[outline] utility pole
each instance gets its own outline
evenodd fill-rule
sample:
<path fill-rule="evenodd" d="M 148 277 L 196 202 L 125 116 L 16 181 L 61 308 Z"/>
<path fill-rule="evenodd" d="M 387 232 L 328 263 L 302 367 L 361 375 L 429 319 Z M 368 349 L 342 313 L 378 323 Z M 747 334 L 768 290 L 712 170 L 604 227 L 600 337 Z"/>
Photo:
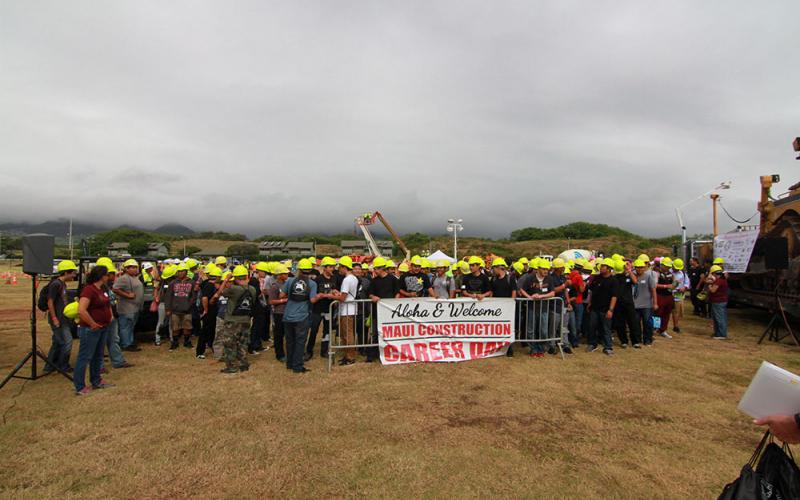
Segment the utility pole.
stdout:
<path fill-rule="evenodd" d="M 717 214 L 717 201 L 719 198 L 719 194 L 714 193 L 709 196 L 712 201 L 712 206 L 713 228 L 713 239 L 718 235 Z"/>

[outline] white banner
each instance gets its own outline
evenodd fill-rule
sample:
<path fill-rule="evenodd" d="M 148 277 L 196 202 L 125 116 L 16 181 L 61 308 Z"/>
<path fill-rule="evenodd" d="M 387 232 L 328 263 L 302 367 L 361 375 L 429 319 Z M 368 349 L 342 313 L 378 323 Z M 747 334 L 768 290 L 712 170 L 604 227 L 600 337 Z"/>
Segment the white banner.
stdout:
<path fill-rule="evenodd" d="M 722 257 L 725 261 L 724 270 L 730 273 L 742 273 L 746 272 L 747 268 L 755 242 L 759 234 L 759 230 L 732 232 L 719 235 L 714 239 L 714 258 Z"/>
<path fill-rule="evenodd" d="M 378 302 L 377 324 L 381 360 L 383 364 L 401 364 L 417 362 L 457 362 L 505 355 L 515 336 L 515 300 L 508 298 L 489 298 L 479 301 L 472 299 L 461 299 L 443 300 L 422 298 L 418 299 L 384 299 Z"/>

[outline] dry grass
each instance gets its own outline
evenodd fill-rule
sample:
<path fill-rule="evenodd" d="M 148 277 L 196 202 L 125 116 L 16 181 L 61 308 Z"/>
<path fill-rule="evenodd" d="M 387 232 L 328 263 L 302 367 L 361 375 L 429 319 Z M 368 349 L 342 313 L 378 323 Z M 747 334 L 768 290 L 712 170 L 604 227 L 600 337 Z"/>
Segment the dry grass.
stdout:
<path fill-rule="evenodd" d="M 705 321 L 688 320 L 684 332 L 672 341 L 658 340 L 652 349 L 620 352 L 610 360 L 599 354 L 578 353 L 564 361 L 554 358 L 537 360 L 522 356 L 457 364 L 384 367 L 360 363 L 327 375 L 319 358 L 311 361 L 312 374 L 294 375 L 275 362 L 272 352 L 256 357 L 249 373 L 224 377 L 217 364 L 197 360 L 186 350 L 176 353 L 150 346 L 127 356 L 136 368 L 112 371 L 108 378 L 118 387 L 83 398 L 75 397 L 68 382 L 58 375 L 27 383 L 15 379 L 0 392 L 0 451 L 0 496 L 7 498 L 92 497 L 139 498 L 188 497 L 484 497 L 489 496 L 555 498 L 702 498 L 715 496 L 739 471 L 761 435 L 735 407 L 758 364 L 765 358 L 798 372 L 797 347 L 755 344 L 763 326 L 763 314 L 734 310 L 731 342 L 711 341 Z M 24 353 L 27 339 L 27 288 L 0 284 L 0 370 L 4 375 Z M 49 335 L 42 335 L 40 346 L 49 347 Z"/>

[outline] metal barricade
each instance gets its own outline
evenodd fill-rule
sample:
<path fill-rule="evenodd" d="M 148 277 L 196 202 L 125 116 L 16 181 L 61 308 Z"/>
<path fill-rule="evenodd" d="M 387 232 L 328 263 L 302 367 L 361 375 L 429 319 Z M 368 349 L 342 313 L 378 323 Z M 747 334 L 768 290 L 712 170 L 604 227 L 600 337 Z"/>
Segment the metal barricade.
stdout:
<path fill-rule="evenodd" d="M 555 297 L 547 299 L 516 298 L 516 330 L 514 343 L 530 347 L 532 353 L 543 353 L 547 350 L 558 348 L 563 360 L 564 358 L 564 345 L 570 346 L 565 318 L 567 312 L 562 297 Z"/>
<path fill-rule="evenodd" d="M 375 313 L 377 309 L 373 307 L 373 302 L 369 299 L 360 299 L 347 302 L 333 301 L 329 308 L 329 315 L 331 322 L 330 340 L 328 354 L 327 369 L 330 373 L 337 350 L 344 351 L 344 356 L 354 359 L 358 352 L 373 356 L 379 362 L 377 327 Z M 369 350 L 374 350 L 370 354 Z"/>

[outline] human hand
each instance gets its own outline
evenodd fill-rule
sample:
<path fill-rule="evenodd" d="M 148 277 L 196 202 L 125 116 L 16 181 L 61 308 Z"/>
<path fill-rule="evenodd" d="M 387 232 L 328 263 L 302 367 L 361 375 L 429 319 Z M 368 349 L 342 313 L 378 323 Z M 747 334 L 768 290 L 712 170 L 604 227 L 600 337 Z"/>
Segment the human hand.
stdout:
<path fill-rule="evenodd" d="M 785 443 L 795 444 L 800 442 L 800 430 L 794 416 L 777 415 L 775 416 L 770 416 L 754 420 L 754 424 L 762 426 L 768 426 L 770 431 L 776 438 Z"/>

